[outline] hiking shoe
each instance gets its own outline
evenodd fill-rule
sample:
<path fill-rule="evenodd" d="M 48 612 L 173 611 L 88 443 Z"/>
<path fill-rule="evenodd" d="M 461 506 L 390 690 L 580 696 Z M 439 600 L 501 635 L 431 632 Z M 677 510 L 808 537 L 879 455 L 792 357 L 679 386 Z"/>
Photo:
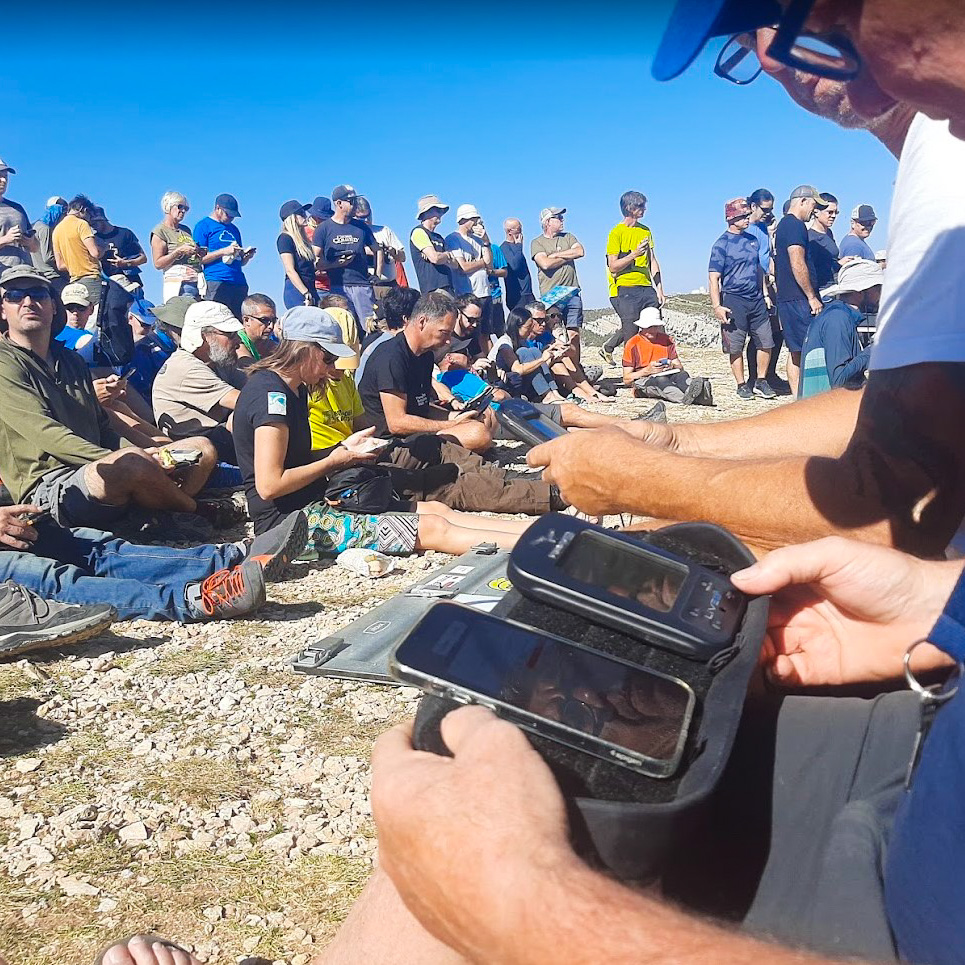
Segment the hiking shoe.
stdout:
<path fill-rule="evenodd" d="M 71 605 L 43 599 L 31 591 L 11 581 L 0 584 L 0 657 L 7 657 L 42 648 L 80 642 L 96 635 L 109 627 L 117 619 L 117 613 L 113 606 L 104 604 L 84 605 Z"/>
<path fill-rule="evenodd" d="M 749 400 L 753 398 L 754 393 L 750 386 L 746 383 L 742 383 L 737 386 L 736 393 L 739 398 L 743 400 Z"/>
<path fill-rule="evenodd" d="M 711 379 L 707 378 L 701 378 L 703 384 L 701 392 L 695 400 L 694 404 L 698 405 L 715 406 L 714 402 Z"/>
<path fill-rule="evenodd" d="M 768 385 L 773 389 L 778 396 L 788 396 L 792 394 L 789 382 L 775 375 L 766 380 Z"/>
<path fill-rule="evenodd" d="M 775 391 L 765 379 L 758 378 L 755 382 L 753 388 L 753 394 L 766 399 L 773 399 L 777 397 L 777 393 Z"/>
<path fill-rule="evenodd" d="M 609 397 L 614 397 L 618 394 L 616 388 L 608 384 L 600 384 L 594 387 L 601 395 Z"/>
<path fill-rule="evenodd" d="M 136 543 L 141 543 L 154 541 L 168 545 L 172 543 L 187 543 L 193 545 L 199 545 L 209 542 L 213 534 L 213 528 L 210 522 L 198 514 L 182 512 L 150 511 L 134 505 L 115 527 L 115 534 Z"/>
<path fill-rule="evenodd" d="M 214 529 L 225 529 L 238 524 L 246 520 L 247 516 L 243 508 L 231 499 L 201 498 L 196 498 L 196 515 L 201 518 L 201 524 L 202 528 L 205 520 Z M 191 516 L 194 514 L 176 514 L 184 516 Z"/>
<path fill-rule="evenodd" d="M 570 394 L 564 401 L 568 403 L 582 407 L 586 407 L 588 404 L 587 400 L 574 394 Z"/>
<path fill-rule="evenodd" d="M 199 620 L 229 619 L 246 615 L 263 605 L 266 600 L 265 578 L 261 564 L 255 561 L 246 561 L 236 566 L 218 571 L 204 580 L 188 584 L 185 588 L 185 600 L 192 616 Z"/>
<path fill-rule="evenodd" d="M 602 378 L 604 370 L 602 366 L 594 365 L 585 365 L 583 368 L 586 380 L 591 384 L 595 384 Z"/>
<path fill-rule="evenodd" d="M 703 378 L 692 377 L 680 401 L 681 405 L 692 405 L 703 392 L 704 382 Z"/>
<path fill-rule="evenodd" d="M 605 362 L 611 366 L 615 364 L 614 359 L 612 352 L 605 347 L 601 347 L 599 350 L 600 355 Z"/>
<path fill-rule="evenodd" d="M 562 496 L 559 489 L 556 485 L 550 484 L 549 507 L 551 512 L 560 512 L 568 508 L 570 505 Z"/>
<path fill-rule="evenodd" d="M 666 404 L 662 401 L 658 401 L 653 407 L 646 412 L 633 417 L 633 421 L 648 421 L 658 423 L 667 423 Z"/>
<path fill-rule="evenodd" d="M 280 523 L 266 532 L 255 537 L 246 555 L 244 562 L 254 561 L 261 565 L 266 582 L 273 582 L 279 579 L 288 564 L 302 553 L 306 546 L 308 534 L 308 523 L 306 515 L 300 510 L 291 513 Z"/>

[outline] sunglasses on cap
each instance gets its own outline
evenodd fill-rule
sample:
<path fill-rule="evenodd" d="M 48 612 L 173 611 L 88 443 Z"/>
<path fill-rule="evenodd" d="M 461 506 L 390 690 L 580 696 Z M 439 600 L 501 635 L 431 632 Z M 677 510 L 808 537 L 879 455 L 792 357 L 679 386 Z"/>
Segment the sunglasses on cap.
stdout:
<path fill-rule="evenodd" d="M 51 291 L 44 287 L 32 287 L 25 289 L 11 288 L 3 291 L 3 299 L 13 304 L 20 304 L 28 297 L 35 301 L 43 301 L 51 299 Z"/>

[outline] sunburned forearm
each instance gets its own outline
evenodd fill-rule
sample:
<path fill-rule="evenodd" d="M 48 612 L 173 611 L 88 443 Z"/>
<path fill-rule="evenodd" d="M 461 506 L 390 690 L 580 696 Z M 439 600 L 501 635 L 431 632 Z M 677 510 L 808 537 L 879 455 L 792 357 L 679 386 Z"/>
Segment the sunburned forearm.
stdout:
<path fill-rule="evenodd" d="M 459 950 L 472 961 L 510 965 L 539 965 L 550 960 L 558 965 L 595 965 L 601 961 L 613 965 L 702 965 L 711 961 L 719 965 L 818 965 L 829 960 L 768 943 L 711 924 L 654 899 L 648 898 L 582 866 L 556 875 L 542 877 L 530 903 L 514 894 L 513 902 L 520 906 L 519 923 L 510 932 L 503 928 L 499 938 L 480 949 L 481 942 L 466 942 L 471 947 Z M 498 917 L 490 927 L 500 928 Z"/>

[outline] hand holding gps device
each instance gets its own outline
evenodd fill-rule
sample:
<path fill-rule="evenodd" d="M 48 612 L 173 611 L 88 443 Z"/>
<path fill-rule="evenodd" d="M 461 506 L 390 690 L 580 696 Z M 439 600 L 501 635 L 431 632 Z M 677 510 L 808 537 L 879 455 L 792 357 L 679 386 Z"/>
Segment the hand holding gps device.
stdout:
<path fill-rule="evenodd" d="M 723 575 L 620 533 L 556 513 L 543 516 L 524 532 L 511 554 L 506 575 L 524 595 L 695 660 L 708 661 L 732 643 L 746 608 L 746 597 Z"/>
<path fill-rule="evenodd" d="M 695 694 L 685 682 L 531 628 L 457 604 L 435 603 L 395 651 L 389 661 L 394 678 L 456 702 L 480 704 L 527 731 L 651 777 L 670 778 L 679 767 L 695 705 Z"/>

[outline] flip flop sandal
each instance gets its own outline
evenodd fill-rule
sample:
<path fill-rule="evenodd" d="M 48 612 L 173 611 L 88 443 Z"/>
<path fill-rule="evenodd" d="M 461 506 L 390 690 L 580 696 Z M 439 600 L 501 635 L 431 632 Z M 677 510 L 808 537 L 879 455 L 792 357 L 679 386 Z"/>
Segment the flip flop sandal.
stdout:
<path fill-rule="evenodd" d="M 176 951 L 181 951 L 189 955 L 186 949 L 160 936 L 149 934 L 136 933 L 123 939 L 113 941 L 108 945 L 101 949 L 94 961 L 92 965 L 103 965 L 104 957 L 108 951 L 117 946 L 122 945 L 126 945 L 135 938 L 141 938 L 147 943 L 152 945 L 158 943 L 166 947 Z"/>

